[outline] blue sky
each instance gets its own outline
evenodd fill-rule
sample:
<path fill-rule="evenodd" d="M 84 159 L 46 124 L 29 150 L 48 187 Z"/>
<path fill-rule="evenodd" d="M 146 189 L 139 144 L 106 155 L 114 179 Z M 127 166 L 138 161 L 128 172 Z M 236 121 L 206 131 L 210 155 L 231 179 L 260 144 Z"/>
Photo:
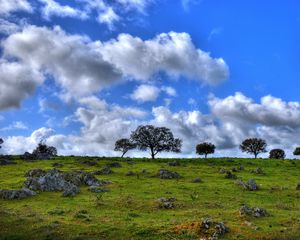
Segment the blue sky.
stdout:
<path fill-rule="evenodd" d="M 13 0 L 9 2 L 0 0 L 0 31 L 1 43 L 0 78 L 0 135 L 6 140 L 2 150 L 9 153 L 20 153 L 31 150 L 42 139 L 57 147 L 60 154 L 105 155 L 117 155 L 112 149 L 117 138 L 126 137 L 140 124 L 150 124 L 169 127 L 184 143 L 181 156 L 195 156 L 194 149 L 196 144 L 203 141 L 210 141 L 217 145 L 217 156 L 241 156 L 237 145 L 246 137 L 262 137 L 268 142 L 269 150 L 275 147 L 286 148 L 288 156 L 299 143 L 300 123 L 299 71 L 300 5 L 296 0 L 281 1 L 195 0 L 117 0 L 113 1 L 97 0 Z M 141 154 L 133 151 L 132 155 Z"/>

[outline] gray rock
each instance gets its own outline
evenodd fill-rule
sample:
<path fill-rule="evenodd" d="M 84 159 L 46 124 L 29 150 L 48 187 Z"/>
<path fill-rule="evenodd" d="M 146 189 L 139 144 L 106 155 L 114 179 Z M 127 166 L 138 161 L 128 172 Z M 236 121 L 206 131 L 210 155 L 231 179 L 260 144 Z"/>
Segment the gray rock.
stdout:
<path fill-rule="evenodd" d="M 223 222 L 215 222 L 210 219 L 203 219 L 200 225 L 200 234 L 205 236 L 204 240 L 205 239 L 212 240 L 218 240 L 220 236 L 222 236 L 226 234 L 229 230 L 225 225 Z"/>
<path fill-rule="evenodd" d="M 112 168 L 120 168 L 123 166 L 118 162 L 114 162 L 106 164 L 107 167 Z"/>
<path fill-rule="evenodd" d="M 256 169 L 251 171 L 251 173 L 259 174 L 260 175 L 264 175 L 265 174 L 262 168 L 259 167 L 257 168 Z"/>
<path fill-rule="evenodd" d="M 136 164 L 134 161 L 130 160 L 126 160 L 127 164 L 131 165 Z"/>
<path fill-rule="evenodd" d="M 269 215 L 267 211 L 266 210 L 262 208 L 254 207 L 252 208 L 246 205 L 244 205 L 240 208 L 239 212 L 241 216 L 251 216 L 259 218 L 260 217 L 265 217 Z"/>
<path fill-rule="evenodd" d="M 126 173 L 125 176 L 135 176 L 136 174 L 134 172 L 130 171 Z"/>
<path fill-rule="evenodd" d="M 227 171 L 225 177 L 225 178 L 230 179 L 237 179 L 237 176 L 230 171 Z"/>
<path fill-rule="evenodd" d="M 59 163 L 53 163 L 52 166 L 56 168 L 60 168 L 63 167 L 63 164 Z"/>
<path fill-rule="evenodd" d="M 300 190 L 300 183 L 298 183 L 296 187 L 296 190 Z"/>
<path fill-rule="evenodd" d="M 96 193 L 108 192 L 109 190 L 102 187 L 96 186 L 90 186 L 89 189 L 89 191 Z"/>
<path fill-rule="evenodd" d="M 68 187 L 66 185 L 65 189 L 62 194 L 63 197 L 73 197 L 79 193 L 80 191 L 79 187 L 75 185 L 70 183 Z"/>
<path fill-rule="evenodd" d="M 223 168 L 222 167 L 219 171 L 220 174 L 222 174 L 226 173 L 226 170 Z"/>
<path fill-rule="evenodd" d="M 142 169 L 141 173 L 143 174 L 147 174 L 148 172 L 148 170 L 146 169 Z"/>
<path fill-rule="evenodd" d="M 250 191 L 254 191 L 259 190 L 259 188 L 254 179 L 250 179 L 250 181 L 249 179 L 247 183 L 246 181 L 246 183 L 241 180 L 237 180 L 236 183 L 238 185 Z"/>
<path fill-rule="evenodd" d="M 30 197 L 37 195 L 37 193 L 29 189 L 23 188 L 24 189 L 14 190 L 0 190 L 0 198 L 9 200 L 16 199 L 22 199 Z"/>
<path fill-rule="evenodd" d="M 176 173 L 178 172 L 168 170 L 166 169 L 160 169 L 158 173 L 157 172 L 157 176 L 161 179 L 177 179 L 181 178 L 180 174 Z"/>
<path fill-rule="evenodd" d="M 245 170 L 245 167 L 242 165 L 237 168 L 241 171 Z"/>
<path fill-rule="evenodd" d="M 177 199 L 174 197 L 162 197 L 156 200 L 156 201 L 158 205 L 159 208 L 166 209 L 173 209 L 175 208 L 175 204 L 174 203 Z"/>
<path fill-rule="evenodd" d="M 172 161 L 174 162 L 169 162 L 168 165 L 171 166 L 180 166 L 181 165 L 179 161 Z"/>
<path fill-rule="evenodd" d="M 197 177 L 191 181 L 194 183 L 201 183 L 202 181 L 203 180 L 199 177 Z"/>
<path fill-rule="evenodd" d="M 110 168 L 106 166 L 107 167 L 105 167 L 102 169 L 98 171 L 92 172 L 96 175 L 108 175 L 113 173 L 113 172 Z"/>
<path fill-rule="evenodd" d="M 96 166 L 97 164 L 98 163 L 92 160 L 85 160 L 80 162 L 82 163 L 80 164 L 84 164 L 90 166 Z"/>
<path fill-rule="evenodd" d="M 0 159 L 0 165 L 9 165 L 16 164 L 16 162 L 14 162 L 8 159 Z"/>

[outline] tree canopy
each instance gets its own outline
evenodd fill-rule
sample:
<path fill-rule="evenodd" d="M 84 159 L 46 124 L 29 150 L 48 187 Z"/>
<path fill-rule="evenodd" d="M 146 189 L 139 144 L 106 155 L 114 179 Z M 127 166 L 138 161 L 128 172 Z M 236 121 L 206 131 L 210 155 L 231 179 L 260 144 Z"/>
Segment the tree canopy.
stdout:
<path fill-rule="evenodd" d="M 182 142 L 180 139 L 174 137 L 170 129 L 169 129 L 165 127 L 155 127 L 151 125 L 143 125 L 145 126 L 140 126 L 134 131 L 132 133 L 130 138 L 134 144 L 136 144 L 137 148 L 141 150 L 145 150 L 149 149 L 152 159 L 154 159 L 156 155 L 160 152 L 164 151 L 171 152 L 169 151 L 178 153 L 181 152 L 181 148 Z"/>
<path fill-rule="evenodd" d="M 131 140 L 126 138 L 124 138 L 117 140 L 115 143 L 115 149 L 113 150 L 122 152 L 122 156 L 120 157 L 122 157 L 130 150 L 136 148 L 136 144 L 134 144 Z"/>
<path fill-rule="evenodd" d="M 283 159 L 285 158 L 285 154 L 284 150 L 280 149 L 272 149 L 269 154 L 269 158 L 272 159 Z"/>
<path fill-rule="evenodd" d="M 196 146 L 196 153 L 200 155 L 205 155 L 205 157 L 206 159 L 208 154 L 213 154 L 215 151 L 215 145 L 211 143 L 208 142 L 204 142 L 199 144 Z"/>
<path fill-rule="evenodd" d="M 241 151 L 246 152 L 252 154 L 254 154 L 254 157 L 257 158 L 258 154 L 266 152 L 266 149 L 267 145 L 265 141 L 265 140 L 258 138 L 249 138 L 245 140 L 244 140 L 240 146 Z"/>

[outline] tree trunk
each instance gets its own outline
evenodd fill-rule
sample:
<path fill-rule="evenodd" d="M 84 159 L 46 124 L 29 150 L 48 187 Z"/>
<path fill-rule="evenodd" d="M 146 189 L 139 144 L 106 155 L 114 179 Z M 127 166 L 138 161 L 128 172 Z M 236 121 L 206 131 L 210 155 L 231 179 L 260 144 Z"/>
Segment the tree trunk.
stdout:
<path fill-rule="evenodd" d="M 151 152 L 151 155 L 152 159 L 155 159 L 155 155 L 154 150 L 153 148 L 150 148 Z"/>
<path fill-rule="evenodd" d="M 121 157 L 122 159 L 123 157 L 126 153 L 127 152 L 125 152 L 124 151 Z"/>
<path fill-rule="evenodd" d="M 205 160 L 207 158 L 207 154 L 205 154 Z"/>
<path fill-rule="evenodd" d="M 256 153 L 254 153 L 255 159 L 256 159 L 258 154 Z"/>

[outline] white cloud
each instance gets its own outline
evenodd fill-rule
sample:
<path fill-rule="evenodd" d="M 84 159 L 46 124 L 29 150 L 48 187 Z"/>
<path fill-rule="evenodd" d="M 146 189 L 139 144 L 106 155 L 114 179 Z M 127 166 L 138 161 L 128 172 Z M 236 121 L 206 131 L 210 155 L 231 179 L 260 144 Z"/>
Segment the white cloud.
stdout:
<path fill-rule="evenodd" d="M 164 86 L 160 89 L 162 89 L 162 91 L 166 92 L 166 94 L 172 97 L 175 97 L 177 94 L 176 90 L 172 87 L 168 86 Z"/>
<path fill-rule="evenodd" d="M 15 122 L 14 122 L 8 126 L 0 129 L 0 131 L 4 131 L 19 130 L 24 130 L 29 128 L 21 121 L 17 121 Z"/>
<path fill-rule="evenodd" d="M 123 7 L 127 8 L 128 10 L 133 9 L 135 9 L 139 11 L 140 12 L 145 13 L 145 10 L 147 6 L 154 2 L 154 0 L 118 0 L 116 1 L 123 5 Z"/>
<path fill-rule="evenodd" d="M 120 18 L 115 12 L 112 7 L 106 7 L 98 16 L 97 20 L 101 23 L 108 24 L 106 25 L 110 28 L 108 29 L 113 29 L 114 25 L 114 23 L 120 20 Z"/>
<path fill-rule="evenodd" d="M 228 67 L 222 58 L 214 59 L 208 53 L 196 48 L 192 42 L 190 35 L 186 33 L 181 33 L 172 32 L 168 33 L 163 33 L 158 35 L 152 39 L 144 41 L 138 37 L 134 37 L 128 34 L 120 34 L 116 40 L 112 40 L 103 44 L 102 53 L 105 60 L 112 62 L 127 75 L 137 79 L 145 80 L 149 78 L 160 71 L 164 71 L 171 76 L 176 77 L 181 75 L 193 79 L 209 84 L 217 84 L 227 79 L 229 75 Z"/>
<path fill-rule="evenodd" d="M 57 2 L 53 0 L 37 0 L 44 4 L 44 5 L 42 9 L 43 16 L 47 19 L 49 19 L 53 16 L 66 17 L 71 17 L 75 18 L 84 19 L 88 18 L 87 13 L 84 11 L 66 5 L 62 5 Z"/>
<path fill-rule="evenodd" d="M 9 15 L 10 13 L 19 11 L 32 12 L 33 10 L 33 9 L 30 3 L 26 0 L 0 0 L 0 15 Z"/>
<path fill-rule="evenodd" d="M 118 38 L 106 42 L 96 41 L 91 41 L 88 37 L 79 35 L 72 35 L 65 33 L 59 26 L 52 29 L 44 27 L 28 26 L 24 27 L 23 31 L 11 35 L 6 39 L 2 43 L 5 58 L 13 58 L 17 60 L 17 63 L 10 63 L 15 65 L 19 65 L 34 73 L 24 75 L 25 80 L 20 79 L 11 81 L 35 83 L 39 81 L 26 79 L 26 76 L 36 75 L 51 74 L 64 91 L 64 97 L 67 99 L 73 96 L 79 96 L 91 94 L 122 80 L 129 77 L 139 80 L 149 81 L 154 75 L 160 71 L 164 71 L 171 76 L 177 76 L 181 75 L 211 84 L 215 84 L 225 80 L 228 76 L 228 67 L 222 59 L 212 59 L 209 54 L 195 48 L 188 33 L 178 33 L 172 32 L 167 34 L 163 33 L 152 39 L 144 41 L 139 38 L 126 34 L 120 34 Z M 34 92 L 34 88 L 38 84 L 30 84 L 31 88 L 18 96 L 27 96 Z M 170 87 L 163 90 L 171 96 L 176 93 Z M 19 106 L 19 102 L 26 97 L 13 97 L 19 99 L 18 104 L 5 104 L 8 106 Z"/>
<path fill-rule="evenodd" d="M 0 18 L 0 33 L 5 35 L 9 35 L 13 33 L 17 32 L 21 30 L 21 26 L 20 25 Z"/>
<path fill-rule="evenodd" d="M 136 88 L 132 94 L 131 94 L 130 98 L 139 102 L 145 102 L 154 101 L 158 98 L 160 91 L 160 89 L 152 85 L 148 85 L 144 84 Z"/>

